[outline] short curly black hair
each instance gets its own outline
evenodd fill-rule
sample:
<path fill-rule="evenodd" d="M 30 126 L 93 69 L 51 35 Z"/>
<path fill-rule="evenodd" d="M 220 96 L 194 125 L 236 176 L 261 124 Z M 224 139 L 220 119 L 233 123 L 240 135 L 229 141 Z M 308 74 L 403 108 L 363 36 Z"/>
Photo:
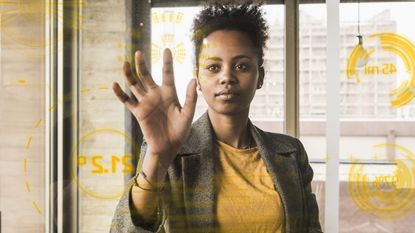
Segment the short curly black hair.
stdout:
<path fill-rule="evenodd" d="M 264 18 L 264 13 L 261 8 L 264 2 L 248 0 L 249 1 L 218 1 L 208 2 L 204 8 L 194 19 L 192 28 L 193 34 L 192 39 L 195 51 L 195 67 L 198 74 L 199 56 L 203 39 L 213 32 L 219 30 L 237 30 L 247 34 L 253 43 L 258 52 L 258 64 L 261 68 L 263 64 L 264 50 L 266 47 L 266 41 L 269 39 L 267 22 Z"/>

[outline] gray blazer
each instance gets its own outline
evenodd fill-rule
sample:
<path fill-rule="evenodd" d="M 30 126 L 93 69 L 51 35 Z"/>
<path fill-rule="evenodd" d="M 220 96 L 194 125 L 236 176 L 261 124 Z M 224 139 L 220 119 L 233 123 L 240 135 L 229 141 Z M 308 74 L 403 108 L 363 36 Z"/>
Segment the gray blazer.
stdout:
<path fill-rule="evenodd" d="M 213 232 L 217 223 L 215 217 L 216 201 L 214 179 L 217 156 L 211 156 L 217 152 L 217 148 L 213 146 L 215 138 L 207 112 L 192 124 L 191 132 L 185 143 L 181 148 L 168 170 L 166 177 L 166 184 L 161 192 L 157 220 L 154 224 L 146 225 L 133 210 L 131 197 L 129 191 L 133 182 L 132 178 L 128 183 L 128 190 L 121 198 L 116 208 L 110 233 L 137 233 L 160 232 L 179 233 L 194 233 L 198 232 L 205 233 Z M 280 195 L 284 209 L 286 221 L 286 233 L 321 233 L 317 203 L 310 184 L 313 177 L 313 171 L 309 164 L 305 149 L 299 140 L 289 136 L 264 131 L 258 128 L 249 120 L 248 125 L 250 132 L 258 147 L 262 158 L 273 181 L 274 186 Z M 136 171 L 140 171 L 146 148 L 146 143 L 144 140 L 141 150 L 141 157 Z"/>

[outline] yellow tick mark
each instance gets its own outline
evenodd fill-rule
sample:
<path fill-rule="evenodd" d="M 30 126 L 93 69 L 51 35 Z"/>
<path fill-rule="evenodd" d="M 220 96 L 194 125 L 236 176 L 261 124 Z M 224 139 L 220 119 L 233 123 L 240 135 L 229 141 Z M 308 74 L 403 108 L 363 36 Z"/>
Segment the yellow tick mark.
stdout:
<path fill-rule="evenodd" d="M 35 209 L 39 215 L 41 215 L 41 211 L 37 204 L 35 204 L 37 203 L 33 201 L 32 204 Z"/>
<path fill-rule="evenodd" d="M 21 80 L 16 81 L 18 82 L 18 85 L 25 85 L 26 84 L 26 80 L 21 79 Z"/>
<path fill-rule="evenodd" d="M 56 108 L 56 104 L 53 104 L 53 105 L 49 107 L 48 112 L 50 112 L 54 109 Z"/>
<path fill-rule="evenodd" d="M 85 93 L 90 91 L 90 88 L 82 88 L 81 91 L 81 93 Z"/>
<path fill-rule="evenodd" d="M 28 181 L 25 181 L 26 189 L 27 192 L 31 192 L 30 185 Z"/>
<path fill-rule="evenodd" d="M 32 141 L 32 136 L 30 136 L 26 145 L 26 149 L 29 149 L 31 147 Z"/>
<path fill-rule="evenodd" d="M 27 171 L 27 159 L 24 159 L 23 163 L 23 167 L 25 175 L 26 175 Z"/>
<path fill-rule="evenodd" d="M 36 128 L 38 128 L 42 122 L 42 119 L 40 119 L 36 122 L 35 127 Z"/>

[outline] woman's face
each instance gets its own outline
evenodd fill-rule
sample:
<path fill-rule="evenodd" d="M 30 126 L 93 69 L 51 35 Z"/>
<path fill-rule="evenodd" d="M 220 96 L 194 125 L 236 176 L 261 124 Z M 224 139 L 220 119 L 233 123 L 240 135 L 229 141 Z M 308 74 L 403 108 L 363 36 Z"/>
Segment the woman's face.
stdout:
<path fill-rule="evenodd" d="M 245 33 L 235 30 L 219 30 L 210 34 L 204 39 L 199 56 L 199 61 L 198 84 L 210 110 L 220 114 L 233 115 L 245 111 L 249 112 L 249 107 L 257 89 L 262 85 L 264 74 L 263 69 L 258 67 L 258 56 L 257 51 L 249 37 Z"/>

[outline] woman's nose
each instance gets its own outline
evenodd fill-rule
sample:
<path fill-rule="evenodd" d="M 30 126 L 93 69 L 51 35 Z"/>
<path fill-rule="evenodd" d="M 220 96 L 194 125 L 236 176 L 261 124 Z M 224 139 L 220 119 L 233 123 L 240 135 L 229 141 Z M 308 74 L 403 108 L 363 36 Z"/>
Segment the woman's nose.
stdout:
<path fill-rule="evenodd" d="M 220 84 L 233 84 L 237 83 L 237 80 L 233 71 L 231 68 L 224 68 L 220 75 Z"/>

